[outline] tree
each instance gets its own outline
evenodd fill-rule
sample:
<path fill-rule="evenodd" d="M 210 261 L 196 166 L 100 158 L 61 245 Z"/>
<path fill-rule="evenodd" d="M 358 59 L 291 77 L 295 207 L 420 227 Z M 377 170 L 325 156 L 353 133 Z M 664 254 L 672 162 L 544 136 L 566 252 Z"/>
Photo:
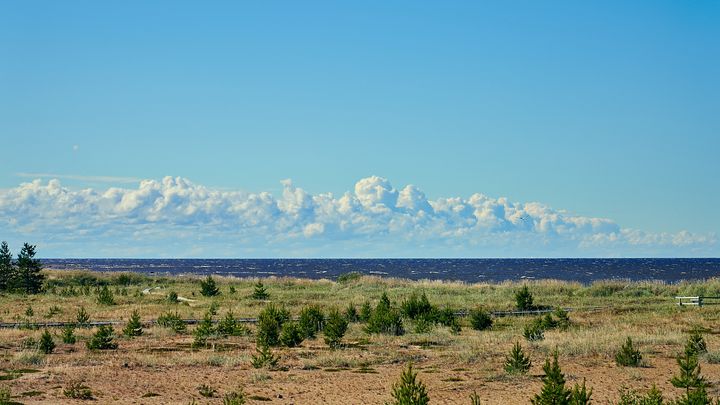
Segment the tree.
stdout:
<path fill-rule="evenodd" d="M 114 330 L 112 326 L 105 325 L 101 325 L 96 332 L 89 341 L 86 342 L 87 348 L 91 350 L 112 350 L 117 349 L 118 345 L 114 340 Z"/>
<path fill-rule="evenodd" d="M 640 364 L 642 357 L 639 351 L 633 347 L 632 339 L 628 336 L 625 343 L 620 350 L 615 357 L 617 364 L 621 366 L 638 367 Z"/>
<path fill-rule="evenodd" d="M 707 353 L 707 346 L 700 329 L 696 327 L 691 330 L 690 335 L 686 343 L 686 351 L 688 350 L 697 355 Z"/>
<path fill-rule="evenodd" d="M 531 404 L 542 405 L 562 405 L 569 404 L 571 393 L 565 386 L 565 379 L 558 362 L 558 354 L 556 350 L 553 354 L 553 361 L 546 359 L 543 369 L 545 375 L 542 377 L 543 385 L 541 392 L 531 399 Z"/>
<path fill-rule="evenodd" d="M 296 322 L 290 321 L 283 324 L 280 335 L 279 340 L 282 345 L 288 347 L 295 347 L 300 345 L 304 339 L 304 335 Z"/>
<path fill-rule="evenodd" d="M 304 338 L 309 339 L 315 338 L 316 333 L 323 330 L 325 323 L 325 317 L 321 308 L 316 305 L 310 305 L 303 308 L 300 313 L 299 320 L 299 326 L 304 335 Z"/>
<path fill-rule="evenodd" d="M 479 308 L 470 311 L 469 316 L 471 325 L 473 329 L 479 331 L 488 329 L 492 327 L 493 321 L 489 312 Z"/>
<path fill-rule="evenodd" d="M 569 404 L 572 405 L 586 405 L 591 403 L 592 388 L 588 390 L 586 387 L 586 382 L 584 378 L 582 385 L 575 384 L 571 392 Z"/>
<path fill-rule="evenodd" d="M 329 313 L 324 330 L 324 342 L 331 348 L 336 348 L 340 346 L 340 343 L 348 328 L 348 320 L 334 307 Z"/>
<path fill-rule="evenodd" d="M 504 369 L 507 373 L 512 374 L 523 374 L 527 373 L 530 368 L 532 364 L 531 360 L 525 354 L 522 349 L 519 342 L 516 342 L 513 348 L 510 353 L 506 358 L 504 365 Z"/>
<path fill-rule="evenodd" d="M 429 399 L 425 385 L 420 381 L 416 381 L 417 373 L 413 371 L 411 362 L 402 373 L 400 381 L 394 384 L 392 388 L 392 393 L 394 400 L 390 405 L 426 405 L 429 403 Z"/>
<path fill-rule="evenodd" d="M 97 302 L 102 305 L 106 305 L 108 306 L 115 305 L 114 296 L 106 284 L 97 292 Z"/>
<path fill-rule="evenodd" d="M 527 285 L 524 285 L 520 290 L 516 292 L 515 296 L 516 306 L 517 310 L 522 311 L 532 310 L 534 307 L 532 294 L 531 294 Z"/>
<path fill-rule="evenodd" d="M 13 281 L 15 277 L 15 269 L 13 265 L 12 255 L 8 247 L 7 242 L 3 241 L 0 245 L 0 292 L 4 291 L 8 291 L 13 285 Z"/>
<path fill-rule="evenodd" d="M 253 293 L 251 297 L 254 299 L 259 300 L 267 300 L 269 297 L 269 293 L 268 293 L 266 288 L 260 279 L 256 284 L 255 284 Z"/>
<path fill-rule="evenodd" d="M 704 378 L 700 374 L 700 367 L 697 354 L 690 347 L 686 347 L 684 353 L 677 358 L 677 363 L 679 367 L 679 374 L 675 376 L 671 379 L 671 384 L 678 388 L 685 388 L 685 395 L 676 403 L 681 404 L 709 404 L 710 402 L 707 396 L 706 388 L 707 384 Z"/>
<path fill-rule="evenodd" d="M 200 282 L 201 286 L 201 294 L 204 296 L 217 296 L 220 292 L 213 278 L 209 274 L 206 279 Z"/>
<path fill-rule="evenodd" d="M 41 273 L 42 265 L 40 261 L 34 258 L 36 253 L 36 246 L 24 243 L 23 247 L 18 255 L 16 263 L 17 269 L 16 287 L 28 294 L 35 294 L 41 291 L 45 276 Z"/>
<path fill-rule="evenodd" d="M 43 353 L 48 354 L 52 353 L 56 346 L 53 340 L 53 338 L 49 331 L 46 328 L 40 338 L 39 348 Z"/>
<path fill-rule="evenodd" d="M 194 337 L 194 340 L 191 347 L 199 348 L 207 345 L 207 339 L 213 335 L 215 331 L 213 324 L 212 316 L 210 312 L 206 312 L 202 321 L 198 325 L 193 333 Z"/>
<path fill-rule="evenodd" d="M 128 322 L 123 330 L 123 334 L 128 337 L 133 338 L 131 337 L 141 336 L 143 333 L 142 325 L 141 321 L 140 316 L 137 310 L 133 310 L 130 317 Z"/>

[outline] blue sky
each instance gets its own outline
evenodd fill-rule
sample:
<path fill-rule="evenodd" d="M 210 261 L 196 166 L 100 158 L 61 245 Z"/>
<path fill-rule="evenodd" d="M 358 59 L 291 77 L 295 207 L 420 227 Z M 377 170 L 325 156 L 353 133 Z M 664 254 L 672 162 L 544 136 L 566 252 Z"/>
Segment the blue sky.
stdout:
<path fill-rule="evenodd" d="M 0 4 L 0 215 L 0 237 L 16 244 L 30 239 L 48 256 L 491 256 L 718 256 L 720 151 L 720 5 L 716 2 L 355 2 L 26 2 Z M 423 192 L 423 198 L 397 199 L 408 184 Z M 359 209 L 341 212 L 341 200 L 346 191 Z M 260 211 L 243 211 L 264 192 L 269 193 Z M 602 217 L 613 226 L 594 228 L 578 224 Z M 113 186 L 121 189 L 127 200 L 110 198 Z M 363 178 L 379 200 L 366 199 Z M 306 205 L 292 212 L 289 196 Z M 411 199 L 425 210 L 402 205 Z M 536 201 L 551 211 L 532 210 Z M 451 220 L 448 211 L 467 213 Z M 178 226 L 189 232 L 178 239 Z M 460 205 L 444 204 L 455 197 Z"/>

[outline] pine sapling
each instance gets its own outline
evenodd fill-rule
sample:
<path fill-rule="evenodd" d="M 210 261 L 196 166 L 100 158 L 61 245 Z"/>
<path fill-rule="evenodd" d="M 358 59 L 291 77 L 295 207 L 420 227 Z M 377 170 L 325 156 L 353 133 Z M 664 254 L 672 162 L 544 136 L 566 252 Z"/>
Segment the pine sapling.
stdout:
<path fill-rule="evenodd" d="M 537 405 L 545 405 L 568 404 L 570 399 L 571 391 L 565 387 L 565 379 L 558 362 L 558 354 L 556 350 L 553 354 L 553 361 L 546 359 L 543 369 L 545 374 L 542 378 L 543 384 L 541 392 L 531 399 L 531 403 Z"/>
<path fill-rule="evenodd" d="M 143 330 L 141 321 L 140 316 L 137 310 L 133 310 L 127 324 L 123 330 L 123 334 L 127 337 L 131 338 L 143 335 Z"/>
<path fill-rule="evenodd" d="M 392 394 L 394 401 L 390 404 L 395 405 L 426 405 L 429 403 L 429 399 L 425 385 L 420 381 L 417 380 L 417 373 L 413 371 L 411 362 L 408 365 L 402 374 L 399 382 L 393 384 L 392 390 Z"/>
<path fill-rule="evenodd" d="M 504 365 L 504 370 L 509 374 L 526 374 L 529 370 L 532 364 L 532 363 L 529 357 L 525 355 L 519 342 L 516 342 L 512 349 L 510 353 L 506 358 Z"/>
<path fill-rule="evenodd" d="M 48 329 L 45 329 L 41 337 L 39 344 L 39 350 L 44 353 L 47 354 L 51 354 L 56 346 L 53 340 L 53 338 Z"/>
<path fill-rule="evenodd" d="M 615 357 L 616 362 L 619 366 L 636 367 L 640 366 L 642 357 L 639 351 L 633 347 L 633 343 L 631 338 L 627 337 L 626 341 L 618 352 Z"/>
<path fill-rule="evenodd" d="M 269 299 L 269 293 L 268 293 L 266 288 L 260 279 L 256 284 L 255 284 L 253 293 L 251 297 L 254 299 L 259 300 L 265 300 Z"/>

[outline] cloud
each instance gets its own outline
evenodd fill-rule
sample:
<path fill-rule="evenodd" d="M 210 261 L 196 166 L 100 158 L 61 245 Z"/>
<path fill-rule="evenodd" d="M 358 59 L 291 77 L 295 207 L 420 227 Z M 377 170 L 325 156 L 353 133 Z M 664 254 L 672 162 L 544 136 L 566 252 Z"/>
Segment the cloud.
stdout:
<path fill-rule="evenodd" d="M 278 198 L 267 192 L 253 193 L 209 188 L 179 177 L 139 181 L 136 187 L 74 190 L 64 187 L 58 179 L 32 181 L 0 192 L 0 228 L 6 231 L 0 238 L 34 242 L 46 247 L 54 256 L 229 256 L 233 257 L 342 256 L 368 257 L 377 256 L 452 256 L 475 257 L 580 256 L 697 256 L 718 254 L 716 236 L 694 234 L 686 231 L 675 233 L 650 233 L 622 227 L 610 219 L 579 216 L 535 202 L 519 203 L 478 193 L 467 197 L 450 197 L 431 200 L 416 186 L 408 185 L 397 191 L 386 178 L 372 176 L 358 181 L 352 191 L 336 197 L 329 193 L 312 195 L 288 180 L 282 180 L 282 193 Z"/>

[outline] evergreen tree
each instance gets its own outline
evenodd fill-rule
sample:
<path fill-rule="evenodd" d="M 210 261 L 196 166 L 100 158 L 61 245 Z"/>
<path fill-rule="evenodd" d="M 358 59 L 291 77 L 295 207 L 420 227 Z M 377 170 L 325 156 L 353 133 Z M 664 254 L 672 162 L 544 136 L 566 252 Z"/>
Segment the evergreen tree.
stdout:
<path fill-rule="evenodd" d="M 256 340 L 258 346 L 276 346 L 280 343 L 279 339 L 282 327 L 283 324 L 290 319 L 288 311 L 283 308 L 279 308 L 271 304 L 261 311 L 258 316 Z"/>
<path fill-rule="evenodd" d="M 68 325 L 63 328 L 62 333 L 62 339 L 63 343 L 68 344 L 72 344 L 76 343 L 76 337 L 74 333 L 75 329 L 73 325 Z"/>
<path fill-rule="evenodd" d="M 688 350 L 698 355 L 705 353 L 707 353 L 707 348 L 706 343 L 701 333 L 700 329 L 696 327 L 691 330 L 690 335 L 686 344 L 686 351 Z"/>
<path fill-rule="evenodd" d="M 360 309 L 359 316 L 359 320 L 362 322 L 367 322 L 370 318 L 372 314 L 372 307 L 370 301 L 365 301 L 362 305 Z"/>
<path fill-rule="evenodd" d="M 426 405 L 429 403 L 429 399 L 425 385 L 420 381 L 416 381 L 417 373 L 413 371 L 411 362 L 402 373 L 400 381 L 393 385 L 392 389 L 392 393 L 394 400 L 390 405 Z"/>
<path fill-rule="evenodd" d="M 78 325 L 79 326 L 84 327 L 88 325 L 89 321 L 89 315 L 86 311 L 84 307 L 81 306 L 78 311 L 76 315 L 76 321 Z"/>
<path fill-rule="evenodd" d="M 586 387 L 586 382 L 584 378 L 582 385 L 575 384 L 571 392 L 569 404 L 572 405 L 586 405 L 591 403 L 592 388 L 588 390 Z"/>
<path fill-rule="evenodd" d="M 36 246 L 24 243 L 23 247 L 17 257 L 16 265 L 17 267 L 16 287 L 24 292 L 28 294 L 35 294 L 41 291 L 45 276 L 41 273 L 42 265 L 40 261 L 34 258 L 36 253 Z"/>
<path fill-rule="evenodd" d="M 524 374 L 528 372 L 532 364 L 531 360 L 525 354 L 522 349 L 519 342 L 516 342 L 513 348 L 510 353 L 506 358 L 504 365 L 504 369 L 507 373 L 512 374 Z"/>
<path fill-rule="evenodd" d="M 206 279 L 200 282 L 201 286 L 201 294 L 204 296 L 217 296 L 220 292 L 213 278 L 209 274 Z"/>
<path fill-rule="evenodd" d="M 39 348 L 43 353 L 48 354 L 52 353 L 56 346 L 53 340 L 53 338 L 49 331 L 46 328 L 40 338 Z"/>
<path fill-rule="evenodd" d="M 524 285 L 520 290 L 516 292 L 515 296 L 516 306 L 517 310 L 521 311 L 525 311 L 534 309 L 533 298 L 532 294 L 531 294 L 527 285 Z"/>
<path fill-rule="evenodd" d="M 687 346 L 685 352 L 677 358 L 677 363 L 679 367 L 679 374 L 675 376 L 671 379 L 671 384 L 678 388 L 685 388 L 685 395 L 678 401 L 678 404 L 709 404 L 710 402 L 707 396 L 706 388 L 707 384 L 704 378 L 700 374 L 700 367 L 697 354 Z"/>
<path fill-rule="evenodd" d="M 471 325 L 473 329 L 479 331 L 488 329 L 492 327 L 493 321 L 490 314 L 485 310 L 478 308 L 470 311 L 469 316 Z"/>
<path fill-rule="evenodd" d="M 310 305 L 303 308 L 300 313 L 299 320 L 299 326 L 304 335 L 304 338 L 309 339 L 315 338 L 317 332 L 322 331 L 325 325 L 325 316 L 321 308 L 316 305 Z"/>
<path fill-rule="evenodd" d="M 266 288 L 260 279 L 256 284 L 255 284 L 253 293 L 251 297 L 254 299 L 259 300 L 267 300 L 269 297 L 269 293 L 268 293 Z"/>
<path fill-rule="evenodd" d="M 344 312 L 344 315 L 348 322 L 357 322 L 359 319 L 359 314 L 355 306 L 351 303 L 350 302 Z"/>
<path fill-rule="evenodd" d="M 112 350 L 117 349 L 118 345 L 114 340 L 114 330 L 112 326 L 105 325 L 101 325 L 96 332 L 89 341 L 86 342 L 87 348 L 91 350 Z"/>
<path fill-rule="evenodd" d="M 3 241 L 0 245 L 0 292 L 9 291 L 13 287 L 13 283 L 15 278 L 15 269 L 13 265 L 12 255 L 9 249 L 7 242 Z"/>
<path fill-rule="evenodd" d="M 288 347 L 295 347 L 300 345 L 304 339 L 301 329 L 296 322 L 290 321 L 284 323 L 281 329 L 279 340 L 282 345 Z"/>
<path fill-rule="evenodd" d="M 114 297 L 107 285 L 105 285 L 98 291 L 97 298 L 97 302 L 102 305 L 109 305 L 107 306 L 115 305 L 115 302 Z"/>
<path fill-rule="evenodd" d="M 553 361 L 546 359 L 543 369 L 545 374 L 542 378 L 544 384 L 540 393 L 531 399 L 531 403 L 537 405 L 566 405 L 570 403 L 571 391 L 565 387 L 565 379 L 558 362 L 558 354 L 556 350 L 553 354 Z"/>
<path fill-rule="evenodd" d="M 131 337 L 141 336 L 143 333 L 142 325 L 141 321 L 140 316 L 137 310 L 133 310 L 130 317 L 128 322 L 123 330 L 123 334 L 128 337 L 133 338 Z"/>
<path fill-rule="evenodd" d="M 247 334 L 248 332 L 247 328 L 243 325 L 238 322 L 234 315 L 232 311 L 228 311 L 223 319 L 218 322 L 217 329 L 218 334 L 225 337 L 230 336 L 241 336 Z"/>
<path fill-rule="evenodd" d="M 615 357 L 617 364 L 621 366 L 638 367 L 640 364 L 642 357 L 639 351 L 633 347 L 632 339 L 628 336 L 625 343 Z"/>
<path fill-rule="evenodd" d="M 194 332 L 194 340 L 192 344 L 193 347 L 198 348 L 207 345 L 207 341 L 214 333 L 214 327 L 211 314 L 209 311 L 204 316 L 203 320 L 199 323 Z"/>
<path fill-rule="evenodd" d="M 340 343 L 348 328 L 348 320 L 336 309 L 332 309 L 329 314 L 327 320 L 324 330 L 324 342 L 331 348 L 336 348 L 340 346 Z"/>
<path fill-rule="evenodd" d="M 266 366 L 270 369 L 274 369 L 277 367 L 279 360 L 279 356 L 274 355 L 268 345 L 258 344 L 256 348 L 257 354 L 250 357 L 252 358 L 251 363 L 254 368 L 261 368 Z"/>

